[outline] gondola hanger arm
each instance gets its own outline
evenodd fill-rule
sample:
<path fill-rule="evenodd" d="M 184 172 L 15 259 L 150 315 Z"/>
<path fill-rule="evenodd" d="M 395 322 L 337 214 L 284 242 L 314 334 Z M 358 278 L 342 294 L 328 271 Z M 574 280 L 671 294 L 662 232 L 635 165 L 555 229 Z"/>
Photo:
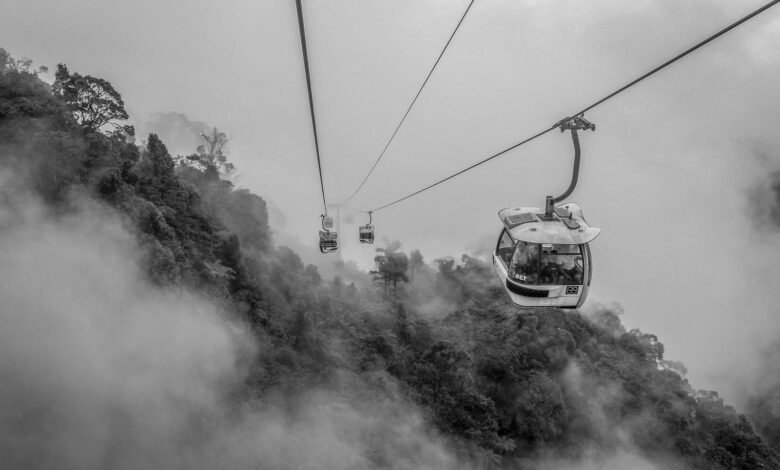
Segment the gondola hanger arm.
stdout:
<path fill-rule="evenodd" d="M 547 196 L 545 204 L 545 218 L 551 218 L 554 211 L 554 204 L 565 200 L 574 190 L 577 184 L 581 157 L 581 150 L 577 130 L 588 130 L 595 131 L 596 125 L 585 119 L 582 113 L 573 117 L 567 117 L 555 124 L 560 128 L 562 133 L 569 129 L 571 133 L 575 154 L 571 181 L 565 192 L 558 196 Z"/>

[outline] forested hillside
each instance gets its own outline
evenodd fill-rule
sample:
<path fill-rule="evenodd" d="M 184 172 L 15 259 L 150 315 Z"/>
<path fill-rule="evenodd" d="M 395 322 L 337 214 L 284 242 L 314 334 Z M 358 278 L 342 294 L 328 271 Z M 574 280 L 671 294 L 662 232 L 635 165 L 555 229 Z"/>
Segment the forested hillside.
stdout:
<path fill-rule="evenodd" d="M 39 201 L 46 218 L 57 221 L 87 210 L 119 219 L 142 253 L 134 262 L 157 292 L 188 292 L 208 300 L 252 341 L 238 358 L 240 373 L 214 400 L 227 410 L 219 419 L 187 414 L 187 435 L 169 436 L 175 448 L 203 447 L 202 441 L 215 442 L 204 460 L 179 461 L 166 467 L 207 468 L 278 468 L 646 468 L 738 469 L 780 468 L 780 456 L 755 433 L 752 424 L 711 391 L 694 390 L 685 379 L 683 365 L 665 360 L 663 345 L 655 335 L 624 329 L 614 308 L 594 307 L 587 314 L 555 310 L 525 311 L 511 305 L 485 262 L 468 256 L 427 262 L 419 251 L 403 252 L 399 243 L 379 248 L 376 272 L 365 273 L 365 285 L 322 278 L 316 266 L 304 264 L 298 254 L 273 240 L 264 199 L 229 182 L 232 169 L 223 148 L 225 137 L 215 129 L 191 155 L 172 156 L 158 135 L 135 136 L 119 92 L 107 81 L 58 66 L 52 86 L 40 80 L 30 61 L 17 61 L 0 48 L 0 157 L 4 213 L 22 205 L 18 196 Z M 10 416 L 0 450 L 15 468 L 43 468 L 54 462 L 62 468 L 131 468 L 158 468 L 159 460 L 124 460 L 122 426 L 109 427 L 118 433 L 94 463 L 82 464 L 69 453 L 48 448 L 48 441 L 68 439 L 24 424 L 35 421 L 36 408 L 20 408 L 0 395 L 0 416 Z M 290 453 L 270 450 L 261 422 L 249 425 L 245 415 L 275 418 L 288 438 L 273 441 Z M 777 444 L 777 422 L 761 423 Z M 6 217 L 0 225 L 0 238 L 13 227 Z M 241 422 L 225 433 L 222 421 Z M 118 411 L 108 420 L 115 424 L 124 419 Z M 174 346 L 179 331 L 169 331 Z M 14 366 L 24 368 L 24 356 Z"/>

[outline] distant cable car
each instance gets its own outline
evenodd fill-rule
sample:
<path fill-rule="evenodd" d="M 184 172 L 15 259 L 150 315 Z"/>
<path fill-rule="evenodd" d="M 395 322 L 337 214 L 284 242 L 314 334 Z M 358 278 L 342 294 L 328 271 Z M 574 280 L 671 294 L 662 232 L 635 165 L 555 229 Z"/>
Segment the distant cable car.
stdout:
<path fill-rule="evenodd" d="M 589 244 L 602 230 L 587 225 L 579 205 L 568 203 L 555 208 L 551 216 L 546 216 L 544 211 L 535 207 L 521 207 L 501 210 L 498 214 L 504 226 L 493 254 L 494 266 L 512 301 L 519 306 L 538 307 L 579 308 L 587 298 L 592 272 L 592 260 Z"/>
<path fill-rule="evenodd" d="M 333 252 L 338 250 L 338 234 L 335 232 L 324 231 L 320 231 L 319 234 L 320 239 L 319 244 L 320 251 L 323 253 L 328 253 Z"/>
<path fill-rule="evenodd" d="M 322 224 L 323 230 L 319 231 L 319 247 L 322 254 L 338 251 L 338 236 L 337 232 L 328 230 L 333 226 L 333 218 L 322 214 Z"/>
<path fill-rule="evenodd" d="M 359 226 L 359 239 L 361 243 L 370 244 L 374 244 L 374 227 L 372 224 L 372 213 L 370 210 L 368 213 L 370 218 L 368 224 L 363 226 Z"/>
<path fill-rule="evenodd" d="M 374 244 L 374 227 L 371 225 L 366 225 L 364 226 L 360 226 L 359 231 L 359 238 L 361 243 L 370 244 Z"/>

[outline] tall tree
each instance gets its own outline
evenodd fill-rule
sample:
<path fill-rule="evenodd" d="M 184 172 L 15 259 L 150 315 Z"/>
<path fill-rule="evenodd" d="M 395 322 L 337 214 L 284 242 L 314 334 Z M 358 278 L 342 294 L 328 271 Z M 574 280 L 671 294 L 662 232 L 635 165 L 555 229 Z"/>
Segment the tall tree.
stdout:
<path fill-rule="evenodd" d="M 410 252 L 410 277 L 413 282 L 414 280 L 414 276 L 415 272 L 419 271 L 425 264 L 423 256 L 418 248 Z"/>
<path fill-rule="evenodd" d="M 110 129 L 110 134 L 123 133 L 134 136 L 134 128 L 129 125 L 123 125 L 120 121 L 125 121 L 130 117 L 125 109 L 121 96 L 107 80 L 87 75 L 83 76 L 77 73 L 71 74 L 65 64 L 58 64 L 52 89 L 56 93 L 70 106 L 75 118 L 86 129 L 93 132 L 104 132 Z"/>
<path fill-rule="evenodd" d="M 377 270 L 370 272 L 374 280 L 383 281 L 385 286 L 385 293 L 391 284 L 393 288 L 393 294 L 397 296 L 397 287 L 399 282 L 410 282 L 406 274 L 409 266 L 409 259 L 405 253 L 391 250 L 392 246 L 385 248 L 377 248 L 376 251 L 380 254 L 375 257 L 375 262 L 377 266 Z"/>
<path fill-rule="evenodd" d="M 188 156 L 183 160 L 184 163 L 203 171 L 210 180 L 216 180 L 221 177 L 229 177 L 235 170 L 235 166 L 227 161 L 226 148 L 229 139 L 225 133 L 219 131 L 215 126 L 210 133 L 201 133 L 201 138 L 206 142 L 197 147 L 196 153 Z"/>

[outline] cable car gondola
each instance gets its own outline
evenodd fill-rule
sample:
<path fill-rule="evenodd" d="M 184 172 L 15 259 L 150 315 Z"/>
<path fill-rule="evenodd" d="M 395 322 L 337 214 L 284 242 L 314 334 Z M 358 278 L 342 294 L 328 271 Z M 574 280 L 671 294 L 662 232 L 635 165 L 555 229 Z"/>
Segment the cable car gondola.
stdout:
<path fill-rule="evenodd" d="M 321 215 L 323 230 L 319 231 L 319 247 L 322 254 L 338 251 L 338 233 L 329 229 L 333 227 L 333 221 L 332 217 Z"/>
<path fill-rule="evenodd" d="M 368 224 L 363 226 L 359 226 L 359 242 L 367 244 L 374 244 L 374 227 L 372 224 L 372 211 L 368 212 L 370 218 Z"/>
<path fill-rule="evenodd" d="M 321 253 L 328 253 L 333 252 L 338 250 L 338 235 L 336 232 L 324 231 L 319 231 L 319 246 Z"/>
<path fill-rule="evenodd" d="M 586 299 L 591 281 L 592 269 L 591 251 L 588 244 L 600 233 L 600 229 L 589 226 L 582 215 L 582 211 L 577 204 L 568 203 L 555 208 L 551 216 L 546 216 L 544 211 L 535 207 L 504 208 L 498 214 L 504 226 L 493 254 L 494 266 L 512 301 L 519 306 L 538 307 L 579 308 Z"/>
<path fill-rule="evenodd" d="M 586 299 L 591 281 L 592 265 L 589 243 L 600 233 L 600 229 L 588 226 L 581 209 L 577 204 L 569 203 L 555 207 L 555 203 L 561 202 L 572 193 L 577 184 L 581 153 L 577 130 L 595 130 L 595 125 L 580 115 L 559 121 L 561 131 L 570 130 L 575 151 L 573 172 L 570 184 L 564 193 L 557 197 L 547 196 L 544 210 L 534 207 L 505 208 L 497 213 L 504 226 L 492 257 L 495 268 L 512 301 L 519 306 L 535 307 L 579 308 Z"/>

